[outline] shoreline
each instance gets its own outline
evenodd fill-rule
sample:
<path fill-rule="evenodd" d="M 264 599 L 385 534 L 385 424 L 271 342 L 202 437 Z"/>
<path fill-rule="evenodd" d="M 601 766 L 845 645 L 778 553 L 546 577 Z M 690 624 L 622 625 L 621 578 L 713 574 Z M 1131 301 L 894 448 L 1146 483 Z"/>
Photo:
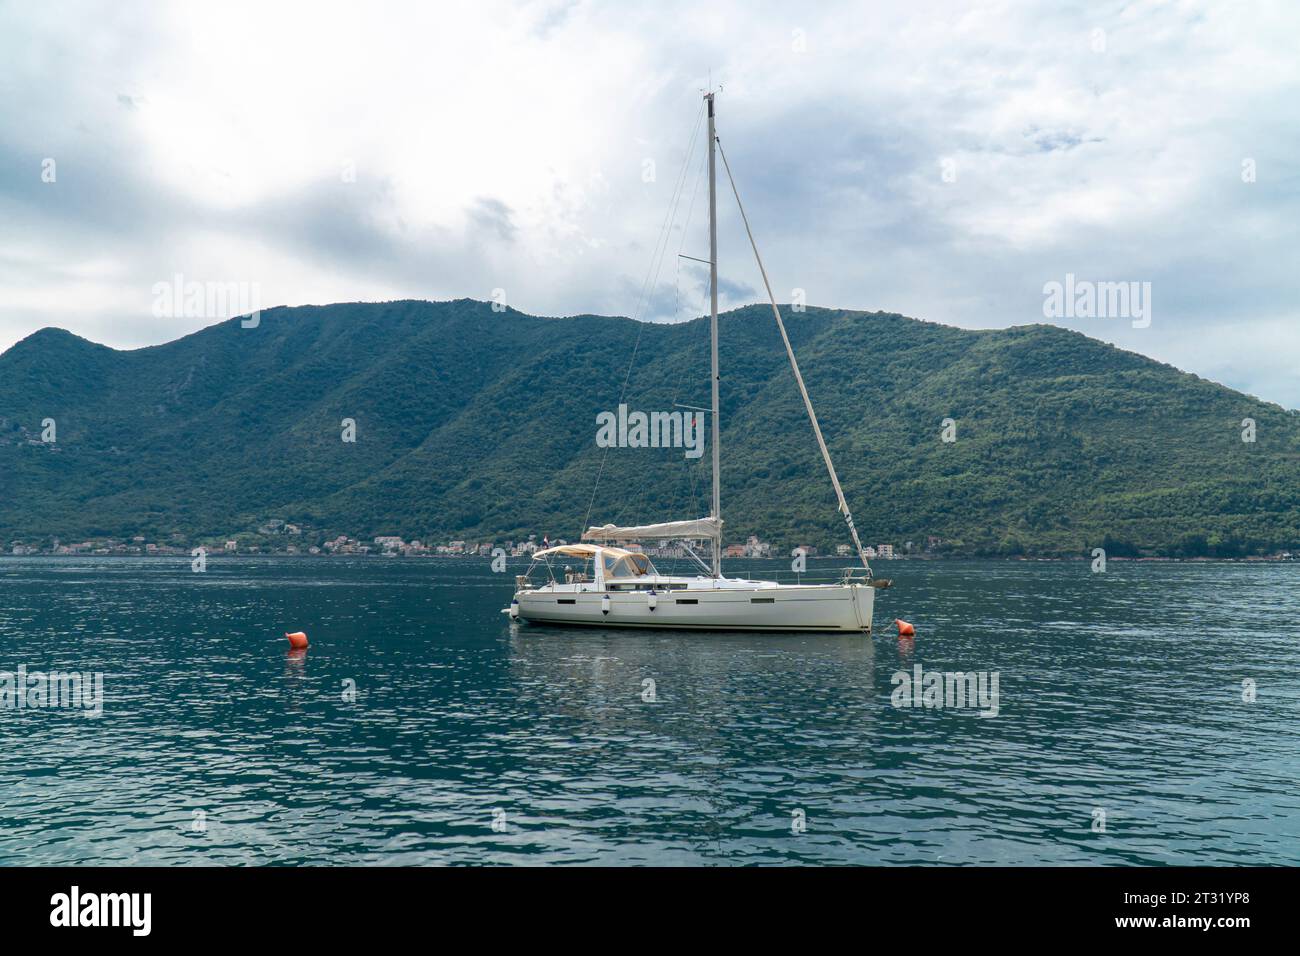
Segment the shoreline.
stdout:
<path fill-rule="evenodd" d="M 426 560 L 463 561 L 491 560 L 490 556 L 475 555 L 420 554 L 416 555 L 373 553 L 315 554 L 280 552 L 239 552 L 209 551 L 205 559 L 234 558 L 243 559 L 262 558 L 320 560 L 359 559 L 397 559 L 410 562 Z M 955 555 L 908 555 L 887 559 L 877 559 L 870 562 L 873 568 L 899 561 L 946 562 L 961 563 L 996 561 L 1003 562 L 1035 563 L 1088 562 L 1094 560 L 1089 556 Z M 1107 556 L 1106 562 L 1143 563 L 1285 563 L 1300 562 L 1300 554 L 1232 557 Z M 46 559 L 51 560 L 89 559 L 100 560 L 141 559 L 178 559 L 189 562 L 193 555 L 185 550 L 165 553 L 57 554 L 45 552 L 19 554 L 0 553 L 0 560 Z M 807 557 L 809 564 L 838 566 L 851 561 L 851 556 L 833 556 L 820 555 Z M 787 558 L 727 558 L 731 562 L 759 562 L 769 564 L 787 564 Z M 525 555 L 509 555 L 508 560 L 521 561 L 529 556 Z"/>

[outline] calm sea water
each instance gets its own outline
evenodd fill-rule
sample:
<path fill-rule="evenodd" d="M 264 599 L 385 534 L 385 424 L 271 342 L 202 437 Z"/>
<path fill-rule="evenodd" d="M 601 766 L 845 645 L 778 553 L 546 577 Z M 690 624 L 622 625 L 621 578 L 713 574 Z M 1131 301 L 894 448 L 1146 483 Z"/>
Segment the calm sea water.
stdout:
<path fill-rule="evenodd" d="M 158 864 L 775 864 L 1300 864 L 1300 604 L 1296 565 L 1112 563 L 1103 575 L 1080 563 L 894 561 L 881 566 L 897 583 L 877 601 L 878 624 L 902 616 L 918 625 L 913 643 L 892 636 L 722 635 L 515 627 L 498 610 L 508 602 L 513 577 L 491 573 L 486 560 L 213 559 L 200 575 L 183 559 L 0 559 L 0 669 L 102 671 L 106 685 L 101 717 L 62 710 L 0 710 L 0 862 Z M 1000 712 L 892 707 L 892 674 L 924 670 L 998 672 Z M 307 630 L 311 649 L 291 656 L 282 633 Z M 1243 702 L 1244 680 L 1255 681 L 1256 700 Z"/>

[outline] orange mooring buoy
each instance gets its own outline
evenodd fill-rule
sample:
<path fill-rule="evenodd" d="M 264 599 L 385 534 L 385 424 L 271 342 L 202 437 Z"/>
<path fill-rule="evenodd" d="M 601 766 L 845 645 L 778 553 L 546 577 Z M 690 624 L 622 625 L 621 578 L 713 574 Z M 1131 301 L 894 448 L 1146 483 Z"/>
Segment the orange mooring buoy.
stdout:
<path fill-rule="evenodd" d="M 293 649 L 304 649 L 308 647 L 308 642 L 307 635 L 303 632 L 298 632 L 286 633 L 285 635 Z"/>
<path fill-rule="evenodd" d="M 910 637 L 915 636 L 915 631 L 914 626 L 910 623 L 901 619 L 896 619 L 895 624 L 898 630 L 899 637 Z"/>

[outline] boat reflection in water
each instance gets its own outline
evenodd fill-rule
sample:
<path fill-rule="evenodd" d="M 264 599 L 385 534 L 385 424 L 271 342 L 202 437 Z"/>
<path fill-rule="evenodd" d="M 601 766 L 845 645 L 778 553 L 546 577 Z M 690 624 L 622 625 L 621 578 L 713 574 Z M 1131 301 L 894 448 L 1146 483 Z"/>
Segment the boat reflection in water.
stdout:
<path fill-rule="evenodd" d="M 852 719 L 858 732 L 873 719 L 875 649 L 871 641 L 846 641 L 832 634 L 759 634 L 744 632 L 667 633 L 636 629 L 602 628 L 531 627 L 510 622 L 511 673 L 528 692 L 533 708 L 599 724 L 610 719 L 625 723 L 651 706 L 674 712 L 669 722 L 656 717 L 647 722 L 672 737 L 679 732 L 710 735 L 751 717 L 763 722 L 787 709 L 793 696 L 802 711 L 820 701 L 841 710 L 858 711 Z"/>

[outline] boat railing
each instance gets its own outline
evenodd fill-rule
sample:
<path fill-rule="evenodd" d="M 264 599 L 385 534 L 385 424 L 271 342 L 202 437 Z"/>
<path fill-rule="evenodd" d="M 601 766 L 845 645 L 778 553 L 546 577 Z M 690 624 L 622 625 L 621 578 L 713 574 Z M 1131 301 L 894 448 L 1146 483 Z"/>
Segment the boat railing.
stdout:
<path fill-rule="evenodd" d="M 754 570 L 752 577 L 759 580 L 771 580 L 781 584 L 873 584 L 877 586 L 889 586 L 876 583 L 881 579 L 874 579 L 871 570 L 860 567 L 837 568 L 819 568 L 801 572 L 786 570 Z M 728 577 L 751 577 L 751 573 L 733 572 Z"/>

